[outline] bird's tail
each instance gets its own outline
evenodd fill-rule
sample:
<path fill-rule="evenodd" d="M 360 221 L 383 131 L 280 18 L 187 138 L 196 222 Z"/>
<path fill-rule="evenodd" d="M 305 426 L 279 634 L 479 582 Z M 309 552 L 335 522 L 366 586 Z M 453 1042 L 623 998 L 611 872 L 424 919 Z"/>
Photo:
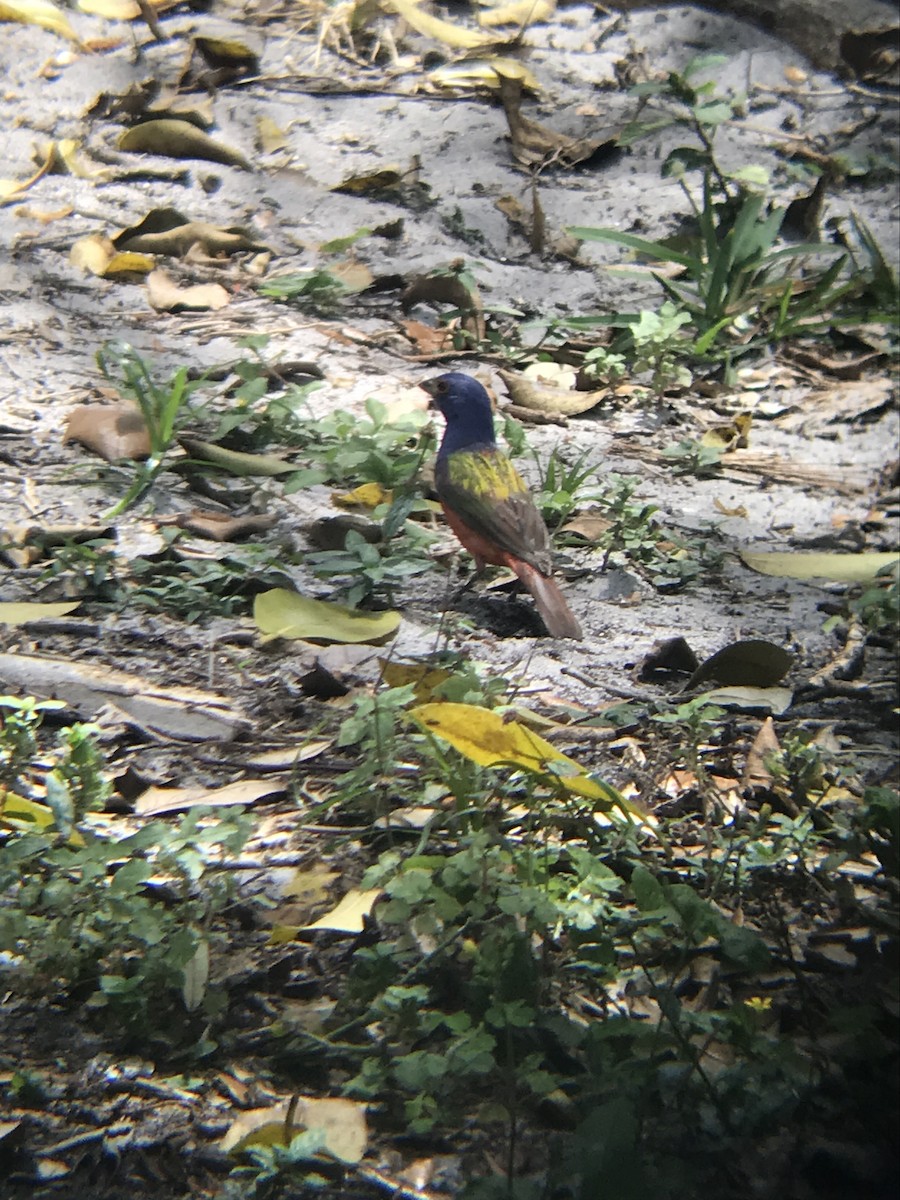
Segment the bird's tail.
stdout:
<path fill-rule="evenodd" d="M 553 579 L 541 573 L 531 565 L 517 560 L 512 566 L 521 581 L 533 597 L 539 612 L 550 636 L 580 640 L 584 636 L 579 623 L 571 611 L 560 588 Z"/>

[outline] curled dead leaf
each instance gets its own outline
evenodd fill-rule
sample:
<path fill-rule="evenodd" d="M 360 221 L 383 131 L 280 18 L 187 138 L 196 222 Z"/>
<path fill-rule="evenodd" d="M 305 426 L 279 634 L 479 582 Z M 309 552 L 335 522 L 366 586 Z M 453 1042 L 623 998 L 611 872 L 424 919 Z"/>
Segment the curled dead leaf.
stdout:
<path fill-rule="evenodd" d="M 200 245 L 209 256 L 228 255 L 247 250 L 263 251 L 267 248 L 239 227 L 222 228 L 202 221 L 189 221 L 175 209 L 152 209 L 139 224 L 122 231 L 112 239 L 117 250 L 184 257 L 194 245 Z"/>
<path fill-rule="evenodd" d="M 119 137 L 118 148 L 125 151 L 152 154 L 179 159 L 197 159 L 235 166 L 248 171 L 253 169 L 247 159 L 239 152 L 218 142 L 203 131 L 188 122 L 172 118 L 165 118 L 142 123 L 127 130 Z"/>
<path fill-rule="evenodd" d="M 532 381 L 517 373 L 500 370 L 499 373 L 507 387 L 510 397 L 515 404 L 523 408 L 547 414 L 551 413 L 569 416 L 586 412 L 600 404 L 607 394 L 606 390 L 591 392 L 581 392 L 546 386 Z"/>

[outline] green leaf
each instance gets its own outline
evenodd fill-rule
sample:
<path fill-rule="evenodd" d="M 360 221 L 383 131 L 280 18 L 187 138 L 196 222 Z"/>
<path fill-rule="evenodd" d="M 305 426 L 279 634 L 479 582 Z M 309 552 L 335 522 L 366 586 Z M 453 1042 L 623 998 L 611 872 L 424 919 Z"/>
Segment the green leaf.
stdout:
<path fill-rule="evenodd" d="M 271 477 L 296 471 L 296 465 L 274 456 L 234 451 L 218 445 L 189 437 L 181 437 L 178 442 L 192 458 L 209 463 L 240 477 Z"/>
<path fill-rule="evenodd" d="M 611 229 L 587 227 L 569 227 L 566 232 L 571 236 L 587 241 L 608 241 L 628 247 L 649 258 L 660 261 L 669 261 L 690 268 L 696 267 L 696 259 L 674 250 L 663 244 Z"/>
<path fill-rule="evenodd" d="M 260 631 L 268 639 L 279 637 L 343 644 L 380 643 L 393 635 L 400 624 L 401 614 L 394 611 L 368 614 L 341 605 L 312 599 L 286 589 L 274 589 L 256 596 L 254 607 L 254 619 Z"/>
<path fill-rule="evenodd" d="M 638 865 L 633 871 L 630 883 L 638 908 L 643 912 L 657 911 L 665 906 L 665 897 L 663 889 L 657 878 L 644 867 Z"/>

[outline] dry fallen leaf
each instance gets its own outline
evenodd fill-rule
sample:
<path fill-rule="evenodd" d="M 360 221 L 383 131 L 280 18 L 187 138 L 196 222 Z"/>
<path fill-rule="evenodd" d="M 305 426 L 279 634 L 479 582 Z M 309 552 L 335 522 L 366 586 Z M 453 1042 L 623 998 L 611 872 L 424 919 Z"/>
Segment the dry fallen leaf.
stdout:
<path fill-rule="evenodd" d="M 176 256 L 185 256 L 191 248 L 199 244 L 209 256 L 227 255 L 247 250 L 262 251 L 267 248 L 254 239 L 241 227 L 222 228 L 200 221 L 189 221 L 175 209 L 152 209 L 139 224 L 124 230 L 112 239 L 117 250 Z"/>
<path fill-rule="evenodd" d="M 507 25 L 517 25 L 521 29 L 533 24 L 544 23 L 556 12 L 556 0 L 512 0 L 512 2 L 489 7 L 479 14 L 478 19 L 479 26 L 490 28 Z"/>
<path fill-rule="evenodd" d="M 608 393 L 606 389 L 593 392 L 584 392 L 544 386 L 516 373 L 500 370 L 499 373 L 507 387 L 511 400 L 520 407 L 547 414 L 576 415 L 593 409 L 607 397 Z"/>
<path fill-rule="evenodd" d="M 324 1140 L 323 1151 L 346 1163 L 357 1163 L 365 1152 L 368 1141 L 365 1104 L 345 1099 L 296 1097 L 269 1107 L 241 1112 L 222 1140 L 221 1147 L 226 1152 L 236 1153 L 255 1145 L 285 1145 L 299 1132 L 305 1129 L 321 1131 Z"/>
<path fill-rule="evenodd" d="M 753 788 L 770 788 L 773 783 L 773 777 L 766 760 L 781 752 L 781 747 L 774 726 L 773 718 L 769 715 L 762 724 L 748 752 L 741 780 L 742 787 Z"/>
<path fill-rule="evenodd" d="M 69 257 L 72 265 L 88 273 L 101 277 L 139 276 L 148 274 L 154 267 L 154 261 L 150 256 L 131 252 L 118 252 L 112 240 L 102 234 L 93 234 L 76 241 L 72 247 Z"/>
<path fill-rule="evenodd" d="M 142 460 L 149 457 L 151 450 L 149 434 L 140 411 L 131 403 L 122 402 L 108 405 L 90 404 L 77 406 L 69 416 L 62 444 L 75 441 L 98 454 L 108 462 L 115 462 L 123 460 Z"/>
<path fill-rule="evenodd" d="M 195 159 L 235 166 L 249 171 L 253 169 L 246 158 L 239 152 L 220 143 L 190 123 L 172 118 L 165 118 L 139 124 L 125 131 L 118 139 L 118 148 L 125 151 L 158 155 L 179 159 Z"/>
<path fill-rule="evenodd" d="M 424 36 L 432 38 L 456 49 L 469 50 L 497 44 L 501 41 L 509 41 L 511 37 L 503 38 L 495 34 L 486 34 L 473 31 L 436 17 L 424 11 L 412 0 L 386 0 L 387 7 L 397 12 L 411 28 Z"/>
<path fill-rule="evenodd" d="M 74 42 L 79 40 L 66 15 L 49 0 L 0 0 L 0 22 L 12 22 L 37 26 L 58 34 Z"/>
<path fill-rule="evenodd" d="M 363 933 L 366 918 L 370 916 L 376 902 L 383 894 L 383 889 L 351 889 L 334 908 L 310 924 L 303 927 L 307 930 L 323 930 L 351 934 Z"/>
<path fill-rule="evenodd" d="M 150 304 L 155 310 L 172 312 L 187 311 L 219 310 L 230 303 L 230 295 L 224 287 L 217 283 L 199 284 L 181 288 L 168 274 L 156 268 L 147 276 L 147 297 Z"/>
<path fill-rule="evenodd" d="M 523 88 L 521 79 L 498 72 L 500 76 L 500 96 L 508 122 L 513 156 L 518 162 L 530 167 L 556 163 L 563 166 L 572 166 L 618 150 L 619 131 L 604 131 L 601 135 L 589 138 L 574 138 L 556 131 L 522 115 L 521 106 Z"/>
<path fill-rule="evenodd" d="M 210 511 L 192 510 L 191 512 L 177 514 L 170 522 L 198 536 L 219 542 L 239 542 L 258 533 L 266 532 L 277 523 L 277 518 L 274 514 L 254 513 L 238 516 Z"/>
<path fill-rule="evenodd" d="M 72 602 L 45 603 L 37 602 L 0 602 L 0 624 L 12 626 L 24 625 L 32 621 L 54 618 L 59 618 L 67 615 L 79 607 L 81 600 Z"/>
<path fill-rule="evenodd" d="M 134 806 L 135 813 L 144 816 L 153 816 L 182 811 L 199 806 L 222 807 L 252 805 L 261 799 L 271 797 L 284 792 L 285 786 L 277 777 L 267 780 L 246 779 L 218 788 L 188 787 L 180 788 L 151 787 L 141 794 Z"/>

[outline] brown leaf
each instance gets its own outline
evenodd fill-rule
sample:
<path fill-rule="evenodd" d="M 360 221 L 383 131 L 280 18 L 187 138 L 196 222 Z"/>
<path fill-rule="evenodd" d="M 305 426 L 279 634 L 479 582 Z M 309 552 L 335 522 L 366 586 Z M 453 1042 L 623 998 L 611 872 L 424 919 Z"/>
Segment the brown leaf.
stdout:
<path fill-rule="evenodd" d="M 217 283 L 199 284 L 182 288 L 162 270 L 156 269 L 147 276 L 147 297 L 151 306 L 158 311 L 178 312 L 187 310 L 192 311 L 217 310 L 227 306 L 230 301 L 230 295 L 224 287 Z"/>
<path fill-rule="evenodd" d="M 182 811 L 199 806 L 223 807 L 251 805 L 262 799 L 272 797 L 285 791 L 284 784 L 276 778 L 266 780 L 245 779 L 214 789 L 210 789 L 198 786 L 182 788 L 149 787 L 134 804 L 134 812 L 143 816 L 153 816 Z"/>
<path fill-rule="evenodd" d="M 713 679 L 724 685 L 744 685 L 764 688 L 776 684 L 787 674 L 794 662 L 794 656 L 782 647 L 762 639 L 743 639 L 728 645 L 705 660 L 697 669 L 685 685 L 685 690 L 689 690 L 706 680 Z"/>
<path fill-rule="evenodd" d="M 608 394 L 607 390 L 584 392 L 544 386 L 516 373 L 500 370 L 499 373 L 507 387 L 510 397 L 515 404 L 521 407 L 544 413 L 556 413 L 568 416 L 580 414 L 597 406 Z"/>
<path fill-rule="evenodd" d="M 498 72 L 500 80 L 500 96 L 508 122 L 513 155 L 516 160 L 526 166 L 543 166 L 555 163 L 565 167 L 592 160 L 599 161 L 618 151 L 619 130 L 609 130 L 596 137 L 578 139 L 558 132 L 522 115 L 521 106 L 523 88 L 521 79 Z"/>
<path fill-rule="evenodd" d="M 593 544 L 598 543 L 601 538 L 612 526 L 612 520 L 598 511 L 587 510 L 565 524 L 561 529 L 565 532 L 570 533 L 582 538 L 587 542 Z"/>
<path fill-rule="evenodd" d="M 177 514 L 172 523 L 198 536 L 219 542 L 236 542 L 241 541 L 255 534 L 267 531 L 277 522 L 277 517 L 272 514 L 257 513 L 234 517 L 229 514 L 209 511 L 195 510 L 188 513 Z"/>
<path fill-rule="evenodd" d="M 767 717 L 761 726 L 748 753 L 741 779 L 741 786 L 745 788 L 757 788 L 770 789 L 773 783 L 773 777 L 766 763 L 766 758 L 780 752 L 781 748 L 774 726 L 772 717 Z"/>
<path fill-rule="evenodd" d="M 242 227 L 221 228 L 201 221 L 190 222 L 174 209 L 152 209 L 138 225 L 124 230 L 112 239 L 116 249 L 182 257 L 195 245 L 200 245 L 209 256 L 228 255 L 247 250 L 262 251 L 267 247 L 251 238 Z"/>
<path fill-rule="evenodd" d="M 150 154 L 179 159 L 195 159 L 231 165 L 250 171 L 252 167 L 245 157 L 239 152 L 216 141 L 203 131 L 188 122 L 173 118 L 164 118 L 146 122 L 126 130 L 118 139 L 118 148 L 125 151 Z"/>
<path fill-rule="evenodd" d="M 90 404 L 77 406 L 69 416 L 62 444 L 75 441 L 98 454 L 108 462 L 115 462 L 123 460 L 142 460 L 149 457 L 151 450 L 149 435 L 141 413 L 131 403 L 122 402 L 109 405 Z"/>
<path fill-rule="evenodd" d="M 485 337 L 485 323 L 480 295 L 474 284 L 470 289 L 452 269 L 457 264 L 453 263 L 449 272 L 440 271 L 414 277 L 401 295 L 401 305 L 405 313 L 420 303 L 435 303 L 452 305 L 460 311 L 463 328 L 472 333 L 478 341 Z"/>

